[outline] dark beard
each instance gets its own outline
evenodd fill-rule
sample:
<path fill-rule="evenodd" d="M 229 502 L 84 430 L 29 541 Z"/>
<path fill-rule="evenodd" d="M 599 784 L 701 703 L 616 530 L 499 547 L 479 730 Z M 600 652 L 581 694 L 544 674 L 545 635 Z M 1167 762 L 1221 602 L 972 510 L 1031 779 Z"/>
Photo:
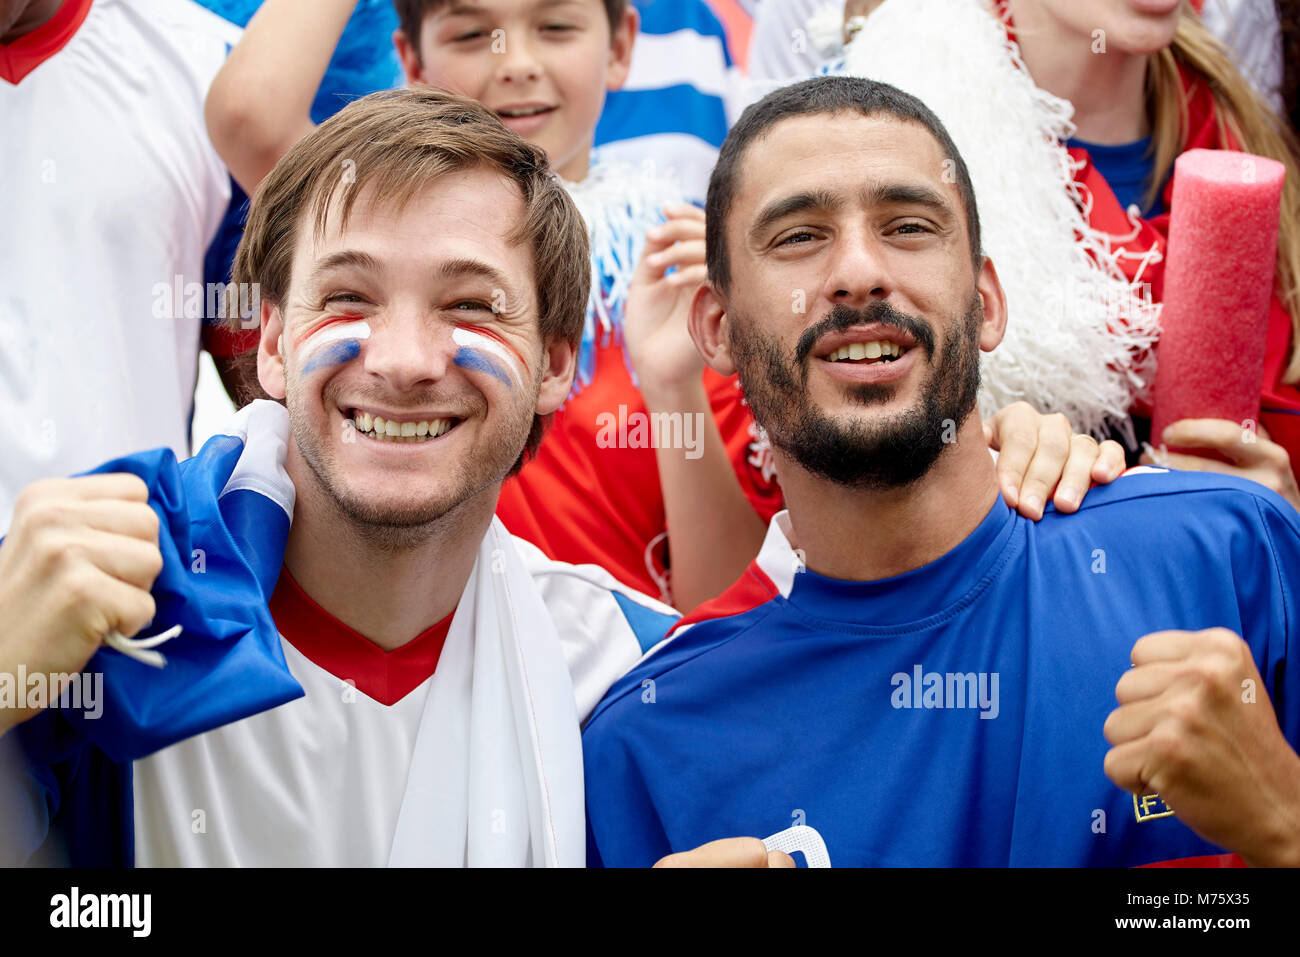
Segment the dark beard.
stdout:
<path fill-rule="evenodd" d="M 792 361 L 786 358 L 779 343 L 760 334 L 754 325 L 733 313 L 728 342 L 745 394 L 759 425 L 766 431 L 770 442 L 809 472 L 854 489 L 877 490 L 905 487 L 926 474 L 976 406 L 979 382 L 979 331 L 983 318 L 982 300 L 976 294 L 937 358 L 934 333 L 928 324 L 878 301 L 862 311 L 839 305 L 801 336 Z M 829 333 L 871 323 L 895 327 L 912 335 L 933 370 L 921 389 L 922 403 L 878 423 L 843 423 L 827 415 L 809 401 L 807 393 L 808 361 L 816 342 Z M 863 407 L 886 402 L 897 392 L 895 384 L 847 386 L 848 396 Z"/>

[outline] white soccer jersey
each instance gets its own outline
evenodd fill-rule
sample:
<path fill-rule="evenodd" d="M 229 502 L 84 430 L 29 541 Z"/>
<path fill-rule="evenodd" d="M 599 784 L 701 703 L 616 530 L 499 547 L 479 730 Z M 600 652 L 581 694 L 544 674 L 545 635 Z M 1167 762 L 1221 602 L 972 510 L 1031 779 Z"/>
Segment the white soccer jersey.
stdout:
<path fill-rule="evenodd" d="M 384 652 L 328 615 L 301 592 L 288 576 L 283 576 L 271 604 L 289 668 L 306 692 L 305 697 L 178 743 L 134 764 L 135 856 L 137 866 L 385 866 L 394 860 L 394 841 L 422 719 L 435 696 L 456 693 L 442 683 L 456 678 L 435 671 L 447 621 L 392 652 Z M 577 720 L 585 719 L 606 691 L 667 630 L 676 612 L 626 588 L 597 566 L 575 566 L 549 560 L 530 543 L 512 539 L 555 624 L 574 691 Z M 511 827 L 503 812 L 488 808 L 488 829 Z M 453 727 L 429 730 L 452 735 L 464 733 Z M 418 849 L 398 849 L 418 858 Z"/>
<path fill-rule="evenodd" d="M 8 526 L 16 493 L 36 478 L 68 475 L 141 448 L 167 446 L 186 457 L 204 296 L 185 302 L 203 277 L 203 258 L 230 200 L 229 176 L 207 137 L 203 116 L 204 95 L 240 30 L 189 0 L 96 0 L 67 44 L 14 81 L 0 75 L 0 112 L 6 132 L 0 144 L 0 401 L 7 411 L 0 426 L 0 532 Z"/>

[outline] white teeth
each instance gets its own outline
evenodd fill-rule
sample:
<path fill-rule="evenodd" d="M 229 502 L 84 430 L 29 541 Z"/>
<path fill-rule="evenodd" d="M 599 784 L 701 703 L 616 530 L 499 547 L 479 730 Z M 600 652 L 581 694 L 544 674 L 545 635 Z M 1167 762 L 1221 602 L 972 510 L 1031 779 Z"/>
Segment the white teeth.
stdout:
<path fill-rule="evenodd" d="M 865 359 L 872 360 L 884 357 L 899 357 L 903 351 L 901 345 L 885 340 L 867 343 L 854 343 L 843 346 L 835 350 L 826 357 L 830 361 L 858 360 Z"/>
<path fill-rule="evenodd" d="M 514 110 L 506 110 L 500 111 L 500 115 L 508 117 L 519 117 L 535 115 L 545 111 L 550 108 L 544 106 L 540 106 L 526 109 Z"/>
<path fill-rule="evenodd" d="M 371 416 L 369 413 L 354 411 L 352 420 L 356 430 L 376 440 L 407 443 L 425 441 L 446 433 L 452 426 L 452 419 L 423 420 L 418 422 L 408 421 L 399 422 Z"/>

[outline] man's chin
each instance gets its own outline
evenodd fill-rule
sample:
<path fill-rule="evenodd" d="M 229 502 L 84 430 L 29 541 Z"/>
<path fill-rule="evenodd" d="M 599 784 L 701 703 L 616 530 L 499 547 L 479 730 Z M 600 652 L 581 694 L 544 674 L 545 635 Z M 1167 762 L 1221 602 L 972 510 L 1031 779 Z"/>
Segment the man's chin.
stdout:
<path fill-rule="evenodd" d="M 382 498 L 363 492 L 335 490 L 333 496 L 340 510 L 357 526 L 394 529 L 418 529 L 436 522 L 453 510 L 460 502 L 453 496 L 442 494 L 430 496 L 426 488 L 423 494 L 399 495 L 388 489 Z"/>

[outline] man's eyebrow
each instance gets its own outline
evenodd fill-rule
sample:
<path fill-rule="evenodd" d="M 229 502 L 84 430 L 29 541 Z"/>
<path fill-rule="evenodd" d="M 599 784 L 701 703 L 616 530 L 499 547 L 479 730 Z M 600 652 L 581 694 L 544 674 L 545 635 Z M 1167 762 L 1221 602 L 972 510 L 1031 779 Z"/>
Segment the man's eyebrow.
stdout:
<path fill-rule="evenodd" d="M 830 191 L 818 189 L 799 193 L 783 197 L 773 201 L 761 210 L 749 232 L 751 239 L 756 239 L 772 225 L 790 215 L 811 210 L 833 210 L 842 205 L 843 200 Z"/>
<path fill-rule="evenodd" d="M 309 288 L 319 284 L 322 278 L 331 271 L 350 267 L 369 272 L 382 272 L 383 266 L 376 258 L 365 252 L 354 250 L 343 250 L 329 255 L 318 261 L 313 268 L 308 279 Z"/>
<path fill-rule="evenodd" d="M 954 211 L 950 202 L 940 193 L 927 186 L 916 184 L 890 183 L 877 186 L 867 191 L 867 198 L 872 205 L 920 205 L 951 215 Z"/>
<path fill-rule="evenodd" d="M 483 261 L 470 258 L 456 258 L 441 263 L 436 270 L 436 277 L 443 279 L 453 279 L 468 276 L 480 278 L 490 282 L 494 289 L 500 289 L 506 294 L 507 300 L 513 300 L 513 287 L 503 272 Z"/>

